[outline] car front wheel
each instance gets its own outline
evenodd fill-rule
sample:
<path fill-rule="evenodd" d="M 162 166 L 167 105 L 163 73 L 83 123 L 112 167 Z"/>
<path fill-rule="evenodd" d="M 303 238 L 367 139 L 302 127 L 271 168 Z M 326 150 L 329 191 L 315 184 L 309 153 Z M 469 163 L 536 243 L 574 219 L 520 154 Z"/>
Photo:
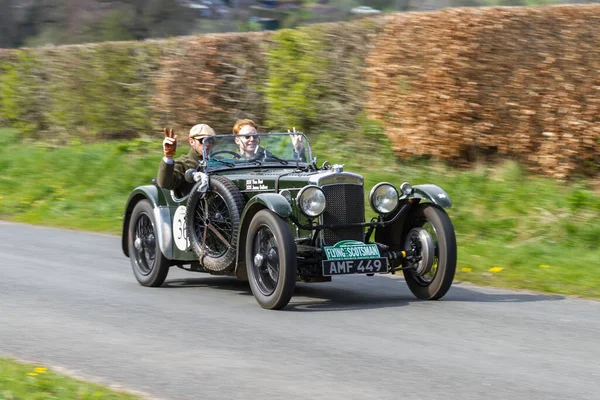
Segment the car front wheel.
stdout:
<path fill-rule="evenodd" d="M 249 226 L 246 244 L 246 264 L 249 281 L 252 292 L 259 305 L 266 309 L 280 309 L 286 306 L 292 297 L 295 288 L 296 276 L 296 247 L 292 233 L 288 224 L 284 220 L 274 213 L 265 209 L 256 213 Z"/>
<path fill-rule="evenodd" d="M 444 296 L 451 286 L 455 273 L 457 258 L 457 249 L 455 233 L 450 218 L 442 208 L 427 203 L 419 205 L 408 218 L 405 237 L 405 249 L 413 252 L 417 257 L 414 262 L 410 263 L 403 268 L 404 277 L 410 290 L 417 298 L 422 299 L 436 300 Z"/>
<path fill-rule="evenodd" d="M 161 252 L 158 242 L 156 224 L 152 206 L 148 200 L 142 200 L 135 205 L 130 220 L 128 236 L 129 255 L 134 275 L 141 286 L 157 287 L 164 283 L 170 267 L 169 261 Z"/>

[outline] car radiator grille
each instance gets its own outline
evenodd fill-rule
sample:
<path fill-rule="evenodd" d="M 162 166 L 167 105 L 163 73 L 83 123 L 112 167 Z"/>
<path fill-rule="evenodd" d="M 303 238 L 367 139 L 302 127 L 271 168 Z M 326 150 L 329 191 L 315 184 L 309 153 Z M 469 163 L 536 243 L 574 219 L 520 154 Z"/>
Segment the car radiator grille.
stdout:
<path fill-rule="evenodd" d="M 322 187 L 326 200 L 326 208 L 321 217 L 323 225 L 334 225 L 364 222 L 364 192 L 363 185 L 353 184 L 330 184 Z M 350 227 L 352 228 L 326 229 L 322 230 L 323 240 L 325 245 L 332 245 L 341 240 L 351 240 L 364 241 L 364 227 Z"/>

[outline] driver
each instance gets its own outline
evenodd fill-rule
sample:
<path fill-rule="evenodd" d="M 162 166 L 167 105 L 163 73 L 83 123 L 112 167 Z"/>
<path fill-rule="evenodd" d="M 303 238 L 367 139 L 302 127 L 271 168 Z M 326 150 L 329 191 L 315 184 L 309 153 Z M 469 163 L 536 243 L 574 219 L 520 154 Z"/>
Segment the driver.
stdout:
<path fill-rule="evenodd" d="M 160 163 L 157 178 L 157 183 L 160 187 L 171 190 L 178 189 L 183 192 L 185 188 L 191 189 L 192 184 L 188 183 L 184 178 L 186 170 L 192 168 L 196 169 L 200 160 L 203 158 L 203 145 L 206 149 L 207 153 L 211 151 L 214 140 L 215 131 L 208 124 L 196 124 L 190 130 L 188 140 L 191 148 L 188 154 L 180 156 L 176 159 L 173 158 L 176 152 L 177 144 L 177 136 L 173 134 L 173 129 L 168 130 L 164 128 L 164 135 L 163 146 L 164 156 Z"/>
<path fill-rule="evenodd" d="M 257 135 L 258 126 L 252 119 L 239 119 L 234 125 L 232 131 L 236 135 L 235 141 L 239 148 L 240 155 L 247 160 L 254 159 L 259 159 L 265 156 L 265 149 L 259 145 L 260 139 Z M 304 161 L 306 157 L 302 140 L 302 135 L 298 134 L 294 126 L 293 131 L 287 130 L 289 131 L 293 146 L 292 158 Z M 270 155 L 267 151 L 267 157 Z"/>
<path fill-rule="evenodd" d="M 237 135 L 234 139 L 239 148 L 239 152 L 242 157 L 246 159 L 255 159 L 264 156 L 264 148 L 259 146 L 260 139 L 257 135 L 257 125 L 252 119 L 239 119 L 234 125 L 232 130 L 233 134 Z"/>

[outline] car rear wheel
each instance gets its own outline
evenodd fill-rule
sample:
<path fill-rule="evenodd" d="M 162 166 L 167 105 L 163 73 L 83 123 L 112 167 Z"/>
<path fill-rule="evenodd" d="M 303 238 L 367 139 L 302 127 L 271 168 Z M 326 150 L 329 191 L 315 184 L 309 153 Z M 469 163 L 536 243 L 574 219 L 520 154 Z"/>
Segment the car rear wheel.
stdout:
<path fill-rule="evenodd" d="M 130 220 L 128 236 L 129 255 L 134 275 L 141 286 L 157 287 L 161 286 L 164 282 L 168 273 L 170 265 L 169 261 L 162 253 L 160 249 L 157 236 L 156 221 L 154 215 L 152 206 L 148 200 L 141 200 L 134 208 Z"/>
<path fill-rule="evenodd" d="M 450 288 L 454 278 L 456 266 L 457 252 L 455 233 L 450 218 L 442 208 L 431 204 L 421 204 L 412 212 L 407 221 L 404 248 L 413 252 L 419 257 L 414 262 L 404 266 L 403 273 L 408 286 L 411 291 L 417 298 L 422 299 L 436 300 L 444 296 Z"/>
<path fill-rule="evenodd" d="M 293 295 L 296 279 L 296 247 L 292 233 L 288 224 L 284 220 L 274 213 L 267 209 L 257 212 L 250 223 L 247 236 L 245 257 L 249 281 L 252 292 L 259 305 L 266 309 L 280 309 L 286 306 Z"/>

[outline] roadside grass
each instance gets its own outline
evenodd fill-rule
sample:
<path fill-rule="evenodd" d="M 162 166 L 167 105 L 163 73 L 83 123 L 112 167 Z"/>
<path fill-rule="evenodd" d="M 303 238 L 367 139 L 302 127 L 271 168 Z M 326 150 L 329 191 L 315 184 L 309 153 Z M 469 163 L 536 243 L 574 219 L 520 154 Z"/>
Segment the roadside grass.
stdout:
<path fill-rule="evenodd" d="M 142 139 L 129 142 L 109 142 L 87 145 L 76 141 L 65 147 L 56 147 L 43 143 L 19 143 L 14 131 L 0 130 L 0 212 L 0 218 L 20 222 L 99 232 L 119 233 L 126 199 L 133 188 L 139 185 L 148 184 L 156 174 L 160 154 L 154 149 L 156 142 L 149 143 Z"/>
<path fill-rule="evenodd" d="M 453 168 L 443 164 L 425 160 L 400 160 L 394 157 L 386 140 L 375 131 L 365 130 L 350 137 L 325 133 L 310 137 L 319 165 L 325 160 L 346 165 L 344 169 L 364 175 L 366 194 L 375 183 L 385 181 L 398 185 L 405 181 L 415 184 L 431 183 L 443 187 L 454 203 L 448 211 L 458 236 L 458 263 L 456 279 L 481 284 L 595 298 L 600 298 L 600 196 L 591 181 L 580 179 L 565 183 L 527 173 L 515 162 L 506 162 L 493 166 L 481 165 L 469 170 Z M 90 144 L 74 142 L 65 147 L 55 147 L 39 142 L 28 143 L 20 142 L 15 131 L 0 128 L 0 219 L 76 229 L 120 234 L 124 206 L 131 190 L 136 186 L 149 183 L 156 173 L 161 154 L 161 138 Z M 187 144 L 182 143 L 180 153 L 187 150 Z M 368 208 L 367 218 L 375 214 Z"/>
<path fill-rule="evenodd" d="M 84 400 L 116 400 L 139 399 L 140 397 L 122 392 L 112 390 L 102 386 L 81 381 L 54 372 L 44 367 L 30 364 L 21 363 L 5 358 L 0 358 L 0 399 L 10 400 L 23 399 L 33 400 L 40 399 L 56 399 L 67 400 L 71 399 Z"/>

